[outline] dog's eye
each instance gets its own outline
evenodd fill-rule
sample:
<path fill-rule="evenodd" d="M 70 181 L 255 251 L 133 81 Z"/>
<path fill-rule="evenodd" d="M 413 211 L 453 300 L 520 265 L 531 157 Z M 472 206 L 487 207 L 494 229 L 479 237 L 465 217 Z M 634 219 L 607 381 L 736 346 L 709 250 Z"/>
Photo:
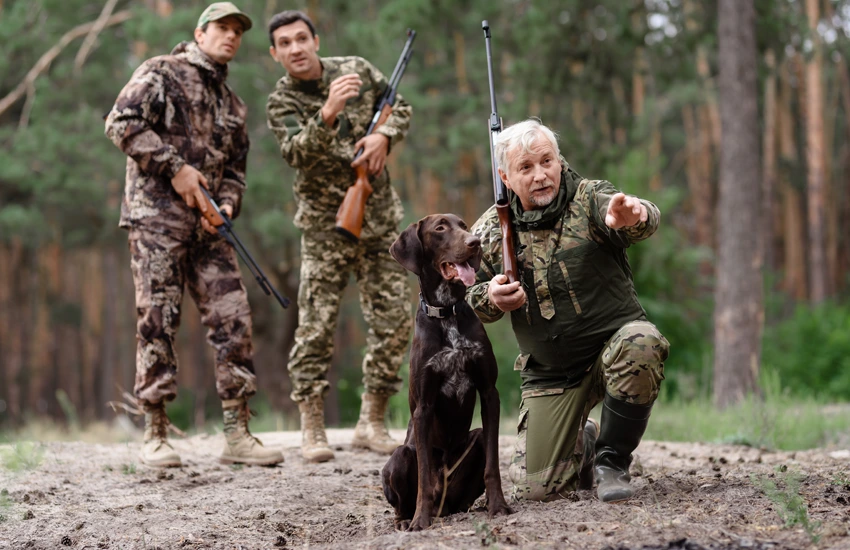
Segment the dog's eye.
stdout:
<path fill-rule="evenodd" d="M 438 225 L 435 229 L 435 231 L 441 232 L 445 231 L 445 226 L 441 225 Z"/>

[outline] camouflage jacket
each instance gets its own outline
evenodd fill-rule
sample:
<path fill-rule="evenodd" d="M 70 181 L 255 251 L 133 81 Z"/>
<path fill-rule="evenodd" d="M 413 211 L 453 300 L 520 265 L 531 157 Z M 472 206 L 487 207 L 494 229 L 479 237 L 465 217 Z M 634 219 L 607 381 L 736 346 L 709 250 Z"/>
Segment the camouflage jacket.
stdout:
<path fill-rule="evenodd" d="M 610 197 L 617 192 L 610 182 L 588 180 L 581 177 L 562 159 L 563 168 L 559 196 L 545 210 L 523 211 L 516 196 L 511 194 L 512 224 L 515 230 L 518 274 L 527 296 L 526 305 L 511 313 L 512 325 L 521 350 L 514 369 L 522 371 L 523 388 L 568 387 L 578 381 L 595 360 L 610 336 L 626 323 L 646 317 L 638 301 L 625 249 L 632 243 L 648 238 L 658 229 L 660 217 L 659 209 L 649 201 L 641 200 L 648 210 L 648 220 L 636 226 L 617 230 L 609 229 L 604 221 Z M 487 292 L 488 283 L 495 275 L 503 272 L 501 253 L 502 236 L 495 207 L 490 207 L 474 225 L 472 231 L 482 239 L 483 257 L 474 285 L 467 290 L 467 299 L 483 322 L 494 322 L 504 314 L 490 302 Z"/>
<path fill-rule="evenodd" d="M 283 157 L 296 171 L 294 190 L 297 206 L 295 225 L 303 230 L 326 231 L 334 226 L 336 213 L 348 188 L 355 180 L 355 171 L 350 165 L 354 157 L 354 144 L 365 135 L 374 113 L 375 105 L 389 82 L 372 64 L 360 57 L 321 57 L 323 70 L 321 79 L 308 81 L 285 76 L 279 80 L 267 103 L 268 125 L 276 136 Z M 363 239 L 395 231 L 402 217 L 402 206 L 385 169 L 380 175 L 370 178 L 374 191 L 367 202 L 362 235 Z M 331 82 L 340 76 L 357 72 L 363 83 L 359 96 L 349 100 L 331 128 L 326 125 L 321 115 L 321 109 L 327 99 Z M 392 113 L 385 123 L 373 131 L 389 137 L 391 149 L 404 138 L 409 126 L 413 108 L 398 94 Z"/>
<path fill-rule="evenodd" d="M 105 124 L 106 134 L 127 156 L 125 193 L 121 209 L 120 227 L 137 227 L 187 239 L 199 224 L 199 210 L 189 208 L 171 186 L 171 179 L 182 166 L 187 163 L 202 172 L 207 179 L 214 199 L 221 205 L 232 204 L 234 217 L 238 215 L 245 186 L 245 175 L 249 141 L 246 125 L 247 106 L 226 84 L 227 66 L 216 63 L 203 53 L 194 42 L 182 42 L 171 53 L 144 61 L 118 96 Z"/>

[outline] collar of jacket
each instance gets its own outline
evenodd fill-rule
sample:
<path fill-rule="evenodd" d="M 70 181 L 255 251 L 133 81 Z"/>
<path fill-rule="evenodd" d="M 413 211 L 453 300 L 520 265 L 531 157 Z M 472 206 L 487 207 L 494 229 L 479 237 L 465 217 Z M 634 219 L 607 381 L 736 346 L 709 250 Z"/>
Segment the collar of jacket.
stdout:
<path fill-rule="evenodd" d="M 179 44 L 172 50 L 171 54 L 203 70 L 208 73 L 218 82 L 224 82 L 228 75 L 228 65 L 217 63 L 200 49 L 196 42 L 190 41 L 184 41 Z"/>
<path fill-rule="evenodd" d="M 567 204 L 574 197 L 577 186 L 571 175 L 571 170 L 568 163 L 561 156 L 562 170 L 559 191 L 555 200 L 543 209 L 526 211 L 522 207 L 520 200 L 515 193 L 510 192 L 510 205 L 515 226 L 520 231 L 530 231 L 542 229 L 551 229 L 560 218 Z"/>
<path fill-rule="evenodd" d="M 294 78 L 287 73 L 287 87 L 292 90 L 299 91 L 311 95 L 321 94 L 330 87 L 330 85 L 340 74 L 339 67 L 323 58 L 320 57 L 320 62 L 322 66 L 322 77 L 312 80 L 305 80 Z"/>

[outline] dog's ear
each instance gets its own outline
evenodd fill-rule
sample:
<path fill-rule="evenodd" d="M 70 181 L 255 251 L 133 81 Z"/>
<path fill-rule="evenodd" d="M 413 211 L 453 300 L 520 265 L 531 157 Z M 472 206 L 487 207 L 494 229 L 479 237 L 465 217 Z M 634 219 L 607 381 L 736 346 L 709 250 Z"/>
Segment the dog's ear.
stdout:
<path fill-rule="evenodd" d="M 471 268 L 476 272 L 479 270 L 483 254 L 483 248 L 479 247 L 477 252 L 470 258 L 468 262 Z"/>
<path fill-rule="evenodd" d="M 423 246 L 419 237 L 419 228 L 421 222 L 411 224 L 404 230 L 390 247 L 389 251 L 393 258 L 403 267 L 418 276 L 421 275 L 424 258 Z"/>

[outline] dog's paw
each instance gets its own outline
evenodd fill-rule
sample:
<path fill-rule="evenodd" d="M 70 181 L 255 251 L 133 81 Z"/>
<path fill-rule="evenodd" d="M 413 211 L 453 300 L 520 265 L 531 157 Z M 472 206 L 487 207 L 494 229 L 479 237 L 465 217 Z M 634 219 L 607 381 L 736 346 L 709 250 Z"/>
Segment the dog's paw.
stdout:
<path fill-rule="evenodd" d="M 410 523 L 407 530 L 410 531 L 418 531 L 425 530 L 429 528 L 431 524 L 430 518 L 426 518 L 417 514 L 416 514 Z"/>
<path fill-rule="evenodd" d="M 410 524 L 410 520 L 396 520 L 395 523 L 395 528 L 400 531 L 407 531 L 409 528 Z"/>
<path fill-rule="evenodd" d="M 502 501 L 493 505 L 488 505 L 488 514 L 490 518 L 497 516 L 509 515 L 514 513 L 514 511 L 503 499 Z"/>

